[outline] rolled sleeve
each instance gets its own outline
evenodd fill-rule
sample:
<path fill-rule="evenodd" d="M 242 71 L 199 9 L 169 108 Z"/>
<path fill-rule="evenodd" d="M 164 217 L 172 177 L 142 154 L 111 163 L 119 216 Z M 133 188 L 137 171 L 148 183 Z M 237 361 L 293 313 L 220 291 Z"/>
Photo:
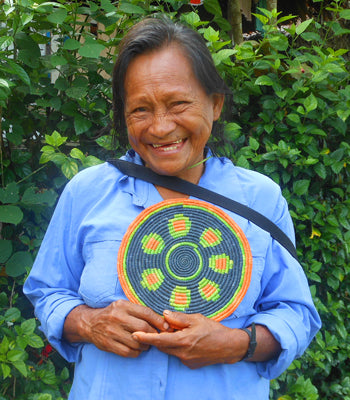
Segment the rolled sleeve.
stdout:
<path fill-rule="evenodd" d="M 257 369 L 260 375 L 268 379 L 273 379 L 280 375 L 294 360 L 302 355 L 321 326 L 321 322 L 313 302 L 306 277 L 299 263 L 283 248 L 278 243 L 273 243 L 268 253 L 267 262 L 268 267 L 262 282 L 262 293 L 256 305 L 258 313 L 249 318 L 248 322 L 266 326 L 281 346 L 282 350 L 278 358 L 262 363 L 257 363 Z"/>
<path fill-rule="evenodd" d="M 83 267 L 83 261 L 79 251 L 79 246 L 76 242 L 76 233 L 72 223 L 72 197 L 68 186 L 61 197 L 55 211 L 32 269 L 23 287 L 24 293 L 34 305 L 35 313 L 41 324 L 40 328 L 44 333 L 52 345 L 67 361 L 74 362 L 78 359 L 80 346 L 76 344 L 70 344 L 62 338 L 65 319 L 72 309 L 84 303 L 78 293 L 79 283 L 79 276 Z"/>

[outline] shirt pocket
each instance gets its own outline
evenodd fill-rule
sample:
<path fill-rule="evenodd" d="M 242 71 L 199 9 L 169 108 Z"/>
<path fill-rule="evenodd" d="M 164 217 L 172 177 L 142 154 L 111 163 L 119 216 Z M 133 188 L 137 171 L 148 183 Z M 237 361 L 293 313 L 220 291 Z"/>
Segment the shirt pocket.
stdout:
<path fill-rule="evenodd" d="M 112 302 L 121 298 L 126 298 L 118 282 L 117 264 L 118 252 L 120 246 L 121 240 L 105 240 L 107 241 L 92 242 L 86 244 L 84 250 L 85 266 L 82 273 L 80 282 L 79 293 L 87 305 L 91 307 L 98 308 L 105 307 Z"/>

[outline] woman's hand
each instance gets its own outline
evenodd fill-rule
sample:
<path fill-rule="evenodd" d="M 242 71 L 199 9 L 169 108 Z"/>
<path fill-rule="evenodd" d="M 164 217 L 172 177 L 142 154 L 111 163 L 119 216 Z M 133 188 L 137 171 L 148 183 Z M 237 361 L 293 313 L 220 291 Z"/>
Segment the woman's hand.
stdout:
<path fill-rule="evenodd" d="M 192 369 L 219 363 L 235 363 L 241 360 L 247 352 L 249 344 L 249 337 L 246 332 L 239 329 L 233 329 L 226 327 L 220 323 L 205 317 L 200 314 L 185 314 L 177 312 L 164 311 L 164 317 L 170 327 L 174 329 L 174 332 L 149 333 L 145 332 L 136 332 L 131 336 L 141 344 L 156 346 L 159 350 L 171 355 L 178 357 L 185 365 Z M 257 326 L 257 338 L 258 344 L 255 355 L 250 361 L 262 361 L 270 359 L 276 356 L 280 350 L 280 346 L 265 326 Z"/>
<path fill-rule="evenodd" d="M 170 327 L 176 330 L 173 332 L 154 333 L 136 332 L 131 336 L 141 344 L 153 345 L 163 352 L 176 356 L 187 366 L 193 369 L 208 365 L 219 363 L 234 363 L 240 361 L 246 353 L 249 345 L 249 338 L 246 333 L 237 329 L 234 330 L 226 327 L 218 322 L 207 318 L 200 314 L 186 314 L 175 312 L 165 311 L 164 316 Z"/>
<path fill-rule="evenodd" d="M 157 314 L 149 308 L 129 302 L 125 300 L 119 300 L 104 308 L 94 309 L 84 305 L 79 306 L 72 310 L 65 320 L 64 331 L 64 338 L 70 342 L 87 342 L 92 343 L 101 350 L 114 353 L 126 357 L 136 357 L 143 351 L 148 349 L 149 345 L 138 342 L 131 335 L 136 331 L 155 334 L 159 331 L 163 331 L 167 330 L 169 326 L 160 315 Z"/>

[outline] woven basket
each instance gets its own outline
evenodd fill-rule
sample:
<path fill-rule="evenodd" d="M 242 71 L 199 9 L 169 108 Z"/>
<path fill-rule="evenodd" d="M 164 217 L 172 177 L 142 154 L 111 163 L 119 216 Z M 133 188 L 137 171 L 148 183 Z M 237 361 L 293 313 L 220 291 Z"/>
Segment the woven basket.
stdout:
<path fill-rule="evenodd" d="M 230 315 L 238 306 L 247 292 L 250 283 L 252 267 L 252 257 L 248 241 L 241 229 L 228 215 L 219 208 L 203 201 L 188 199 L 165 200 L 146 209 L 132 222 L 123 238 L 118 255 L 118 275 L 123 290 L 130 301 L 150 307 L 161 315 L 165 309 L 190 313 L 200 313 L 215 320 L 220 321 Z"/>

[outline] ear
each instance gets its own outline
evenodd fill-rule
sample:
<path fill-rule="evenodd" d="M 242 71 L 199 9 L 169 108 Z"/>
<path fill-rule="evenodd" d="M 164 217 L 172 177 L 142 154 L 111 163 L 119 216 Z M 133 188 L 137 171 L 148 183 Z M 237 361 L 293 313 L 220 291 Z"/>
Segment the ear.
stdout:
<path fill-rule="evenodd" d="M 219 119 L 224 103 L 225 98 L 224 94 L 217 93 L 213 93 L 215 94 L 212 94 L 213 106 L 213 120 L 216 121 Z"/>

